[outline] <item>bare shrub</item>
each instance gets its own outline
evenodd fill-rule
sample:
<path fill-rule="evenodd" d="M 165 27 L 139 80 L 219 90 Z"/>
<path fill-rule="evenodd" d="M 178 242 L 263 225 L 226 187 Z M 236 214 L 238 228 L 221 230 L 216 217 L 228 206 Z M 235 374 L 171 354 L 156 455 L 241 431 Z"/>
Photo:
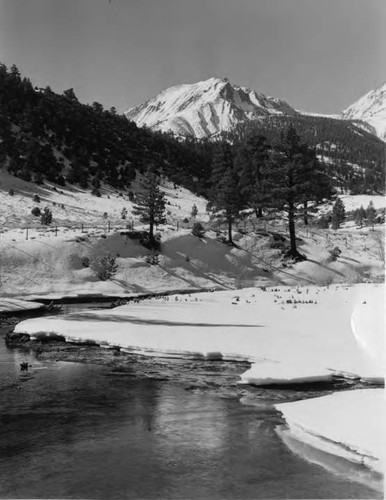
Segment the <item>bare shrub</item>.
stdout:
<path fill-rule="evenodd" d="M 109 254 L 102 257 L 94 257 L 90 262 L 90 266 L 92 270 L 96 273 L 99 279 L 105 281 L 109 279 L 115 275 L 118 269 L 118 265 L 116 262 L 116 257 Z"/>

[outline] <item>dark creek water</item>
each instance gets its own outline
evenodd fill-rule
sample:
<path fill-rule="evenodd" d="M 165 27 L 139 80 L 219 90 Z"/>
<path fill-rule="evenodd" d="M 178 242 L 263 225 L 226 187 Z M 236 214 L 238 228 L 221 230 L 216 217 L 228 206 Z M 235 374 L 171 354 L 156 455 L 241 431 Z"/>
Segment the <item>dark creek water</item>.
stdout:
<path fill-rule="evenodd" d="M 160 381 L 111 376 L 110 368 L 89 364 L 42 361 L 32 353 L 6 348 L 2 334 L 0 340 L 0 498 L 65 498 L 126 499 L 157 498 L 161 499 L 274 498 L 383 498 L 380 491 L 351 480 L 354 476 L 363 475 L 365 484 L 372 485 L 372 476 L 363 470 L 355 469 L 346 464 L 341 476 L 303 458 L 304 449 L 286 446 L 274 429 L 280 422 L 280 416 L 271 405 L 247 406 L 234 399 L 203 392 L 188 391 L 171 381 Z M 20 362 L 29 362 L 32 366 L 28 372 L 20 372 Z M 331 456 L 330 466 L 339 470 Z M 317 456 L 317 463 L 323 463 L 324 458 Z"/>

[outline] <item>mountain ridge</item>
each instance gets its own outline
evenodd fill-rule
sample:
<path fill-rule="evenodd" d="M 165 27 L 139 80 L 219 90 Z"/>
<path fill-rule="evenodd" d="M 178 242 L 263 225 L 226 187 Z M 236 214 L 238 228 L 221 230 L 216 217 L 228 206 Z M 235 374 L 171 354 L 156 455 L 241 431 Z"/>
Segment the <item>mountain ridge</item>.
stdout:
<path fill-rule="evenodd" d="M 125 114 L 128 119 L 133 121 L 139 126 L 144 126 L 165 132 L 171 131 L 177 135 L 192 135 L 198 138 L 214 136 L 222 132 L 232 130 L 236 124 L 248 120 L 252 120 L 271 115 L 282 114 L 293 116 L 299 113 L 284 100 L 258 93 L 250 88 L 231 84 L 227 78 L 212 78 L 191 84 L 174 85 L 165 90 L 136 107 L 129 109 Z"/>
<path fill-rule="evenodd" d="M 213 77 L 205 80 L 191 84 L 175 85 L 166 89 L 139 105 L 129 109 L 125 114 L 128 119 L 134 121 L 139 127 L 143 126 L 164 132 L 172 132 L 176 135 L 191 136 L 198 138 L 213 137 L 225 132 L 230 132 L 240 124 L 250 121 L 259 121 L 271 116 L 293 117 L 298 115 L 354 122 L 359 129 L 367 131 L 386 141 L 386 82 L 380 87 L 367 93 L 342 112 L 335 114 L 325 114 L 309 112 L 296 109 L 282 99 L 262 94 L 250 88 L 233 84 L 226 78 Z"/>
<path fill-rule="evenodd" d="M 366 93 L 343 111 L 341 115 L 343 119 L 359 120 L 368 124 L 373 129 L 373 133 L 386 142 L 386 80 L 381 86 Z"/>

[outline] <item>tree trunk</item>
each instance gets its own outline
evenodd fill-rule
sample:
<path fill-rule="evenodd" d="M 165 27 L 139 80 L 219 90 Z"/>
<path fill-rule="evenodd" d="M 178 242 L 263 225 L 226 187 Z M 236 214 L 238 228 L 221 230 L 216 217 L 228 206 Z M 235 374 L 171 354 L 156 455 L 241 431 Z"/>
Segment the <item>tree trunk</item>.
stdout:
<path fill-rule="evenodd" d="M 149 235 L 150 241 L 153 241 L 154 239 L 154 221 L 152 220 L 150 220 L 149 227 Z"/>
<path fill-rule="evenodd" d="M 304 203 L 304 224 L 307 225 L 308 225 L 308 204 L 306 200 Z"/>
<path fill-rule="evenodd" d="M 289 207 L 288 218 L 289 216 L 289 224 L 290 244 L 290 252 L 293 257 L 296 257 L 298 253 L 297 251 L 296 244 L 295 229 L 294 212 L 294 208 L 293 204 L 290 204 Z"/>
<path fill-rule="evenodd" d="M 261 218 L 263 216 L 262 209 L 261 207 L 255 207 L 255 210 L 254 208 L 256 218 Z"/>
<path fill-rule="evenodd" d="M 229 243 L 233 243 L 232 234 L 232 217 L 230 216 L 228 216 L 228 241 Z"/>

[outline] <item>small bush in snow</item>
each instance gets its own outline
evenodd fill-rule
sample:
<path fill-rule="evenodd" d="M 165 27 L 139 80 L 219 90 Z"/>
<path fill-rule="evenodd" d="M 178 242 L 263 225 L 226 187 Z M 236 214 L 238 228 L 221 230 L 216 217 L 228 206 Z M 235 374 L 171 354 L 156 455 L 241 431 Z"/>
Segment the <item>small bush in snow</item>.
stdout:
<path fill-rule="evenodd" d="M 47 225 L 51 224 L 52 220 L 52 214 L 51 210 L 47 207 L 45 207 L 43 212 L 41 215 L 41 224 L 43 225 Z"/>
<path fill-rule="evenodd" d="M 36 216 L 37 217 L 41 215 L 41 211 L 39 207 L 34 207 L 31 211 L 32 215 Z"/>
<path fill-rule="evenodd" d="M 92 195 L 97 197 L 101 197 L 101 194 L 98 188 L 94 187 L 91 192 Z"/>
<path fill-rule="evenodd" d="M 33 202 L 38 203 L 40 203 L 41 199 L 40 198 L 36 193 L 33 198 Z"/>
<path fill-rule="evenodd" d="M 194 203 L 191 210 L 191 214 L 192 218 L 195 218 L 197 216 L 198 212 L 197 206 Z"/>
<path fill-rule="evenodd" d="M 159 263 L 159 255 L 157 251 L 153 250 L 152 253 L 148 254 L 145 258 L 145 260 L 148 264 L 153 265 L 158 265 Z"/>
<path fill-rule="evenodd" d="M 193 235 L 197 237 L 202 238 L 205 234 L 205 230 L 201 222 L 196 222 L 193 224 L 192 233 Z"/>
<path fill-rule="evenodd" d="M 109 279 L 116 274 L 117 270 L 118 270 L 118 266 L 116 262 L 116 258 L 109 254 L 100 258 L 95 258 L 90 262 L 90 266 L 92 270 L 96 273 L 99 279 L 105 281 Z"/>
<path fill-rule="evenodd" d="M 14 196 L 14 190 L 13 189 L 9 189 L 8 193 L 10 196 Z"/>
<path fill-rule="evenodd" d="M 342 252 L 338 247 L 334 247 L 333 249 L 329 250 L 330 256 L 331 254 L 331 259 L 332 261 L 336 261 L 339 256 L 340 256 Z"/>

